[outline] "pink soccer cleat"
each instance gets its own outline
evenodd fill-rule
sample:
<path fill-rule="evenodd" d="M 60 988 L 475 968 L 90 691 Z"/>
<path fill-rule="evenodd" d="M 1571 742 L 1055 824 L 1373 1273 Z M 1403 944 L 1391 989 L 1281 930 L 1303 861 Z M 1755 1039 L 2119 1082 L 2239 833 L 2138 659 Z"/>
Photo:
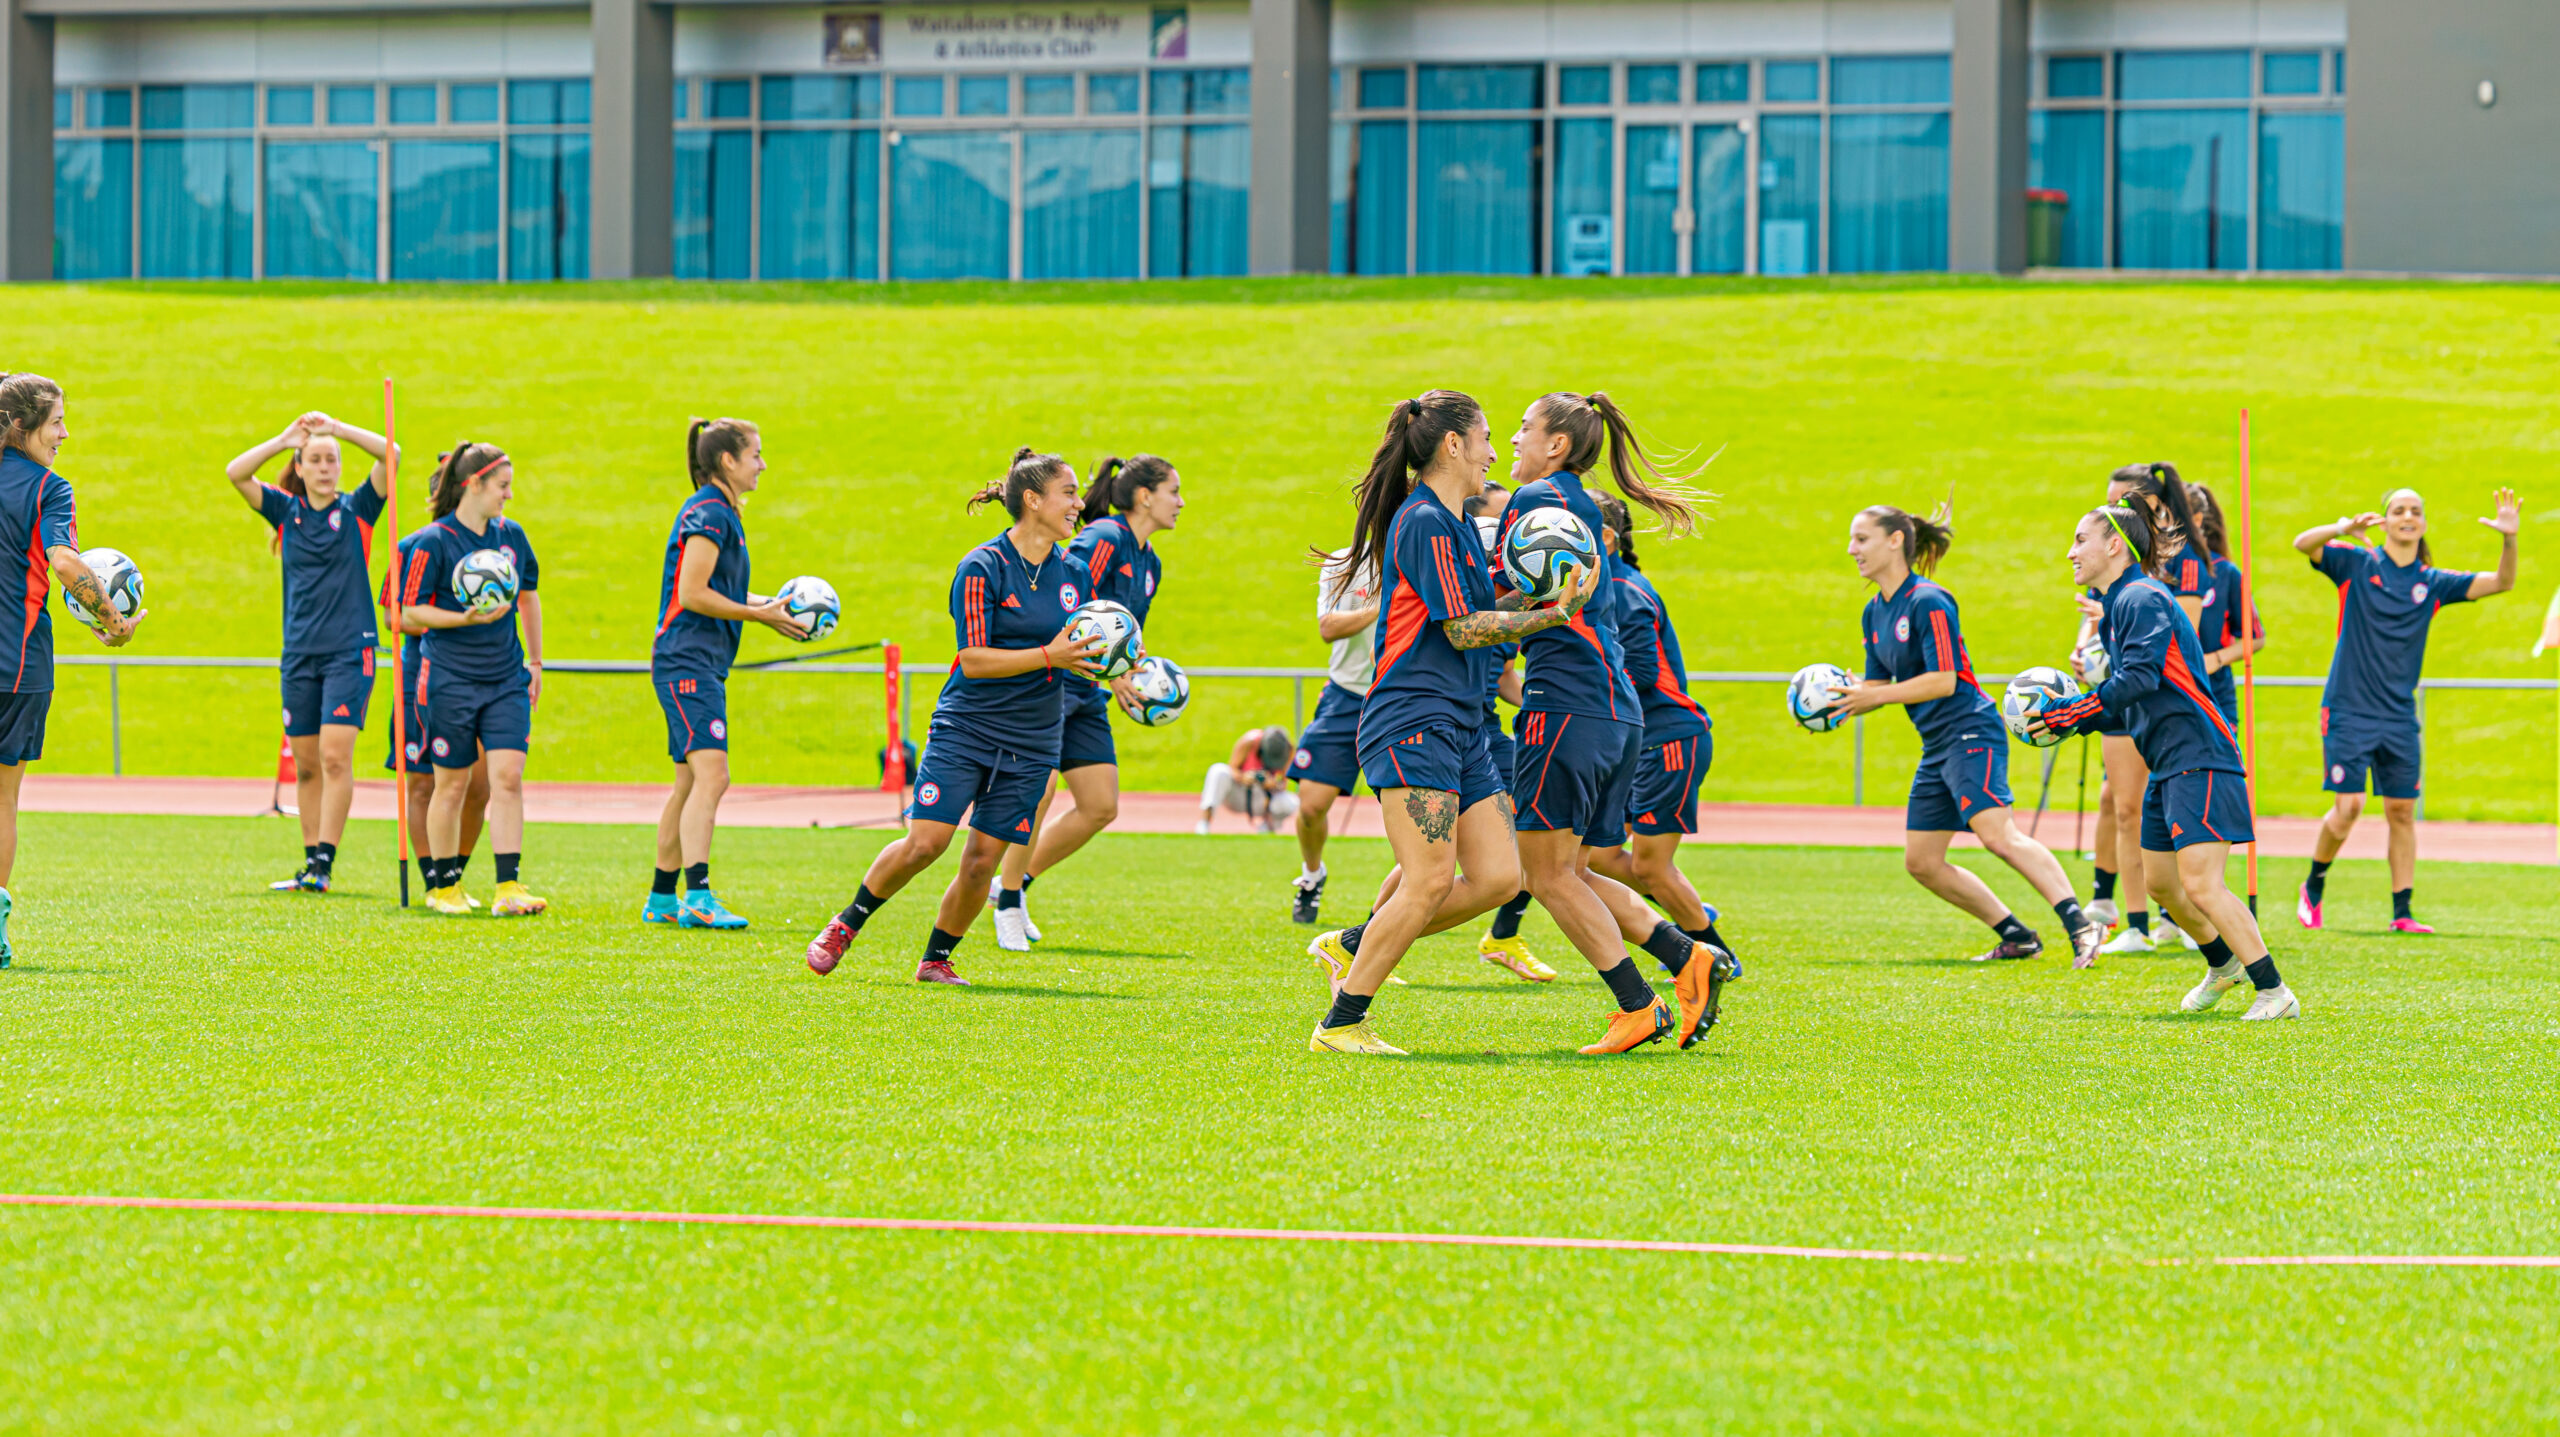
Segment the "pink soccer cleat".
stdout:
<path fill-rule="evenodd" d="M 2395 933 L 2419 935 L 2432 935 L 2436 930 L 2412 918 L 2394 918 L 2389 925 L 2389 930 Z"/>
<path fill-rule="evenodd" d="M 2312 930 L 2321 930 L 2324 926 L 2322 904 L 2311 900 L 2307 884 L 2298 892 L 2296 914 L 2301 927 Z"/>
<path fill-rule="evenodd" d="M 951 962 L 947 960 L 925 960 L 920 962 L 915 977 L 917 983 L 970 986 L 967 980 L 956 973 Z"/>
<path fill-rule="evenodd" d="M 806 951 L 806 964 L 814 974 L 824 976 L 832 972 L 838 964 L 847 948 L 857 935 L 840 917 L 833 917 L 816 938 L 811 941 Z"/>

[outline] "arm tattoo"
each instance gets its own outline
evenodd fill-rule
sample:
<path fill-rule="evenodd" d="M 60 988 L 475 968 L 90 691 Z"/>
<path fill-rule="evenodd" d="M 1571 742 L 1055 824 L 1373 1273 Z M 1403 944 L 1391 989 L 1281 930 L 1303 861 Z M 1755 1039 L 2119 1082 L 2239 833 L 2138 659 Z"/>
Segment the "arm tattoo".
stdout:
<path fill-rule="evenodd" d="M 108 605 L 103 588 L 91 574 L 83 573 L 66 582 L 64 586 L 67 593 L 94 614 L 102 613 Z"/>
<path fill-rule="evenodd" d="M 1405 801 L 1406 811 L 1426 841 L 1434 843 L 1449 841 L 1457 814 L 1458 795 L 1447 791 L 1407 788 Z"/>
<path fill-rule="evenodd" d="M 1522 611 L 1479 611 L 1444 621 L 1444 631 L 1453 647 L 1464 650 L 1520 639 L 1556 626 L 1570 616 L 1560 607 Z"/>
<path fill-rule="evenodd" d="M 1527 595 L 1516 590 L 1501 596 L 1497 602 L 1497 609 L 1504 612 L 1515 612 L 1528 610 L 1533 604 Z"/>

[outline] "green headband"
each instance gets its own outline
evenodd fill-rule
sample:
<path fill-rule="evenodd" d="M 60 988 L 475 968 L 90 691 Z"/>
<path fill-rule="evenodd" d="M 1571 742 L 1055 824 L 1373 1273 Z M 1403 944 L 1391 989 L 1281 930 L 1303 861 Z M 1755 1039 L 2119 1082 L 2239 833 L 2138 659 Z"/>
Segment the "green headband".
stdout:
<path fill-rule="evenodd" d="M 2133 557 L 2137 565 L 2142 561 L 2139 549 L 2124 530 L 2112 511 L 2112 506 L 2101 506 L 2098 512 L 2108 519 L 2110 525 L 2117 533 L 2124 544 L 2129 556 Z"/>

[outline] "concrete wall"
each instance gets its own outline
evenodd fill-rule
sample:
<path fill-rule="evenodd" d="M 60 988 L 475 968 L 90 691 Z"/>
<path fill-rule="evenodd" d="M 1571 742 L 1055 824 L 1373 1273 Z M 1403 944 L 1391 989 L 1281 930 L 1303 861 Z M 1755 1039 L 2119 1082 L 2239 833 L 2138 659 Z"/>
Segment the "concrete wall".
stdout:
<path fill-rule="evenodd" d="M 2345 265 L 2356 270 L 2536 274 L 2560 274 L 2560 64 L 2560 3 L 2548 0 L 2352 0 L 2347 96 Z M 2495 85 L 2494 105 L 2480 104 L 2481 82 Z"/>

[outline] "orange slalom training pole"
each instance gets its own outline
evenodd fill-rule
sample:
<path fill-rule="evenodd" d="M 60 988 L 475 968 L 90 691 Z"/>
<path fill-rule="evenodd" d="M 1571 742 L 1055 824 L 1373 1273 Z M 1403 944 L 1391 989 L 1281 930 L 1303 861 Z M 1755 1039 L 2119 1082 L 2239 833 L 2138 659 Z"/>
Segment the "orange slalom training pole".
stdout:
<path fill-rule="evenodd" d="M 409 908 L 411 863 L 406 730 L 407 689 L 403 656 L 405 647 L 399 599 L 399 549 L 396 426 L 393 381 L 387 377 L 384 381 L 385 425 L 386 506 L 391 564 L 384 586 L 385 611 L 393 655 L 395 685 L 393 707 L 398 880 L 401 907 Z"/>
<path fill-rule="evenodd" d="M 2242 579 L 2239 609 L 2243 640 L 2241 699 L 2243 726 L 2244 756 L 2253 834 L 2256 814 L 2256 777 L 2254 723 L 2254 670 L 2252 645 L 2258 624 L 2254 610 L 2254 569 L 2251 540 L 2252 512 L 2248 410 L 2240 410 L 2239 448 L 2240 564 Z M 2257 913 L 2259 889 L 2259 846 L 2254 840 L 2246 846 L 2246 898 L 2253 916 Z"/>

